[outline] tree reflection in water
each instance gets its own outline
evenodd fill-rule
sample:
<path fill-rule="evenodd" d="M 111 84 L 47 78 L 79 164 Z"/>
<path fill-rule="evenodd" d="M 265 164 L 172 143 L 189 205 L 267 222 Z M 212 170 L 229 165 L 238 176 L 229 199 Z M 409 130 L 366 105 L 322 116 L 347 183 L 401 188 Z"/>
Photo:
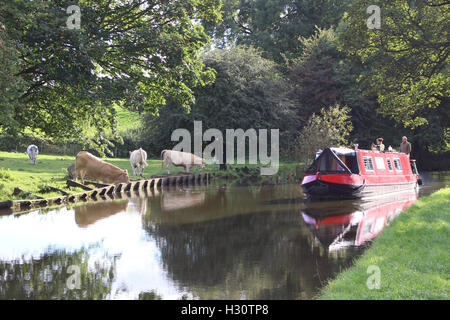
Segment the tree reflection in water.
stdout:
<path fill-rule="evenodd" d="M 96 263 L 94 267 L 88 266 L 88 260 L 89 256 L 86 248 L 72 253 L 67 253 L 64 251 L 58 251 L 51 254 L 45 254 L 38 259 L 34 259 L 8 262 L 0 261 L 0 299 L 71 299 L 104 299 L 108 297 L 114 277 L 114 272 L 115 258 L 106 258 L 104 263 Z M 75 288 L 71 290 L 67 284 L 74 272 L 69 273 L 71 265 L 80 267 L 80 289 Z"/>
<path fill-rule="evenodd" d="M 289 299 L 312 298 L 325 281 L 349 264 L 355 254 L 345 254 L 341 256 L 330 256 L 314 243 L 314 239 L 301 218 L 299 208 L 301 204 L 297 200 L 284 193 L 284 199 L 280 200 L 273 186 L 260 186 L 256 188 L 242 188 L 230 190 L 223 188 L 207 192 L 202 196 L 196 196 L 194 201 L 185 199 L 183 195 L 171 194 L 172 202 L 178 203 L 168 208 L 164 206 L 165 200 L 156 198 L 150 199 L 150 214 L 144 217 L 144 227 L 155 237 L 161 252 L 162 262 L 170 277 L 182 287 L 188 287 L 195 296 L 201 299 Z M 183 202 L 187 206 L 181 211 Z"/>
<path fill-rule="evenodd" d="M 90 203 L 70 209 L 66 208 L 36 211 L 23 216 L 6 216 L 0 218 L 0 293 L 0 299 L 103 299 L 126 298 L 138 299 L 185 298 L 214 299 L 312 299 L 328 280 L 350 265 L 363 251 L 361 244 L 371 239 L 403 209 L 415 201 L 415 197 L 381 200 L 370 203 L 349 202 L 305 203 L 298 184 L 287 185 L 229 186 L 201 186 L 155 190 L 148 194 L 124 194 L 121 200 Z M 71 265 L 80 266 L 81 278 L 80 289 L 70 290 L 66 283 L 73 274 L 68 270 Z"/>

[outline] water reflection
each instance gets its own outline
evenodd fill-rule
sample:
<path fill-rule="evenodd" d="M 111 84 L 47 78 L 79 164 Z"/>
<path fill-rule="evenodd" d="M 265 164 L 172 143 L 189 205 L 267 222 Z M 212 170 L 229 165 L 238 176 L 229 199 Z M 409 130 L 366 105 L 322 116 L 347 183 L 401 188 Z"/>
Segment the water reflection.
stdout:
<path fill-rule="evenodd" d="M 301 213 L 304 220 L 310 227 L 310 229 L 319 243 L 331 251 L 340 249 L 351 246 L 360 246 L 369 241 L 373 240 L 397 215 L 415 202 L 418 196 L 417 192 L 409 192 L 390 196 L 381 197 L 374 200 L 362 202 L 356 202 L 344 201 L 338 202 L 308 203 Z"/>
<path fill-rule="evenodd" d="M 105 299 L 110 295 L 114 274 L 114 259 L 108 260 L 104 260 L 113 263 L 97 263 L 93 266 L 88 266 L 88 258 L 89 254 L 86 249 L 82 249 L 71 253 L 60 251 L 50 254 L 45 254 L 36 259 L 23 259 L 23 257 L 12 261 L 0 261 L 0 299 Z M 76 271 L 71 271 L 68 266 L 75 266 L 79 267 L 80 285 L 78 289 L 76 283 L 71 279 Z M 68 289 L 73 285 L 73 290 Z"/>
<path fill-rule="evenodd" d="M 101 219 L 104 219 L 117 213 L 122 211 L 126 211 L 128 204 L 128 200 L 121 200 L 117 201 L 111 200 L 109 201 L 95 202 L 86 204 L 81 206 L 77 206 L 74 208 L 75 214 L 75 221 L 78 226 L 82 227 L 86 227 L 96 222 Z"/>
<path fill-rule="evenodd" d="M 299 184 L 236 186 L 217 185 L 166 189 L 162 192 L 157 191 L 125 194 L 118 200 L 106 200 L 73 207 L 47 210 L 36 210 L 20 216 L 0 216 L 0 299 L 214 299 L 312 299 L 329 279 L 351 264 L 363 251 L 367 242 L 371 240 L 403 210 L 417 199 L 417 194 L 412 194 L 379 199 L 369 202 L 337 202 L 305 203 Z M 72 265 L 80 267 L 80 289 L 68 289 L 67 282 L 72 274 L 68 268 Z"/>
<path fill-rule="evenodd" d="M 164 197 L 149 199 L 149 213 L 144 218 L 144 228 L 154 237 L 161 252 L 162 262 L 170 277 L 182 288 L 189 288 L 194 297 L 201 299 L 298 299 L 313 297 L 324 281 L 350 263 L 357 250 L 339 255 L 329 255 L 320 247 L 314 245 L 313 239 L 306 226 L 299 217 L 302 195 L 297 185 L 280 186 L 228 187 L 222 186 L 212 190 L 189 190 L 188 194 L 195 195 L 192 199 L 186 200 L 182 190 L 174 191 L 169 198 L 176 201 L 176 205 L 167 206 Z"/>

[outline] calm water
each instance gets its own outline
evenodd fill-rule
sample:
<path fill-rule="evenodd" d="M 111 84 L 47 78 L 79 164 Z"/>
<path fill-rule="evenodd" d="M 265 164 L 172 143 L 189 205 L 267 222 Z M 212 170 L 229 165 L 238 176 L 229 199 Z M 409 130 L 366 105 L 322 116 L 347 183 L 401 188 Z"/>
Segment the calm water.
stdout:
<path fill-rule="evenodd" d="M 374 201 L 350 201 L 306 203 L 299 184 L 289 184 L 270 186 L 226 186 L 214 185 L 206 187 L 177 188 L 149 194 L 134 194 L 119 200 L 107 200 L 66 208 L 33 211 L 19 216 L 8 215 L 0 216 L 0 299 L 216 299 L 312 299 L 328 279 L 350 265 L 353 259 L 361 254 L 373 238 L 403 210 L 421 196 L 449 184 L 449 173 L 422 174 L 425 184 L 418 194 L 413 193 L 381 198 Z"/>

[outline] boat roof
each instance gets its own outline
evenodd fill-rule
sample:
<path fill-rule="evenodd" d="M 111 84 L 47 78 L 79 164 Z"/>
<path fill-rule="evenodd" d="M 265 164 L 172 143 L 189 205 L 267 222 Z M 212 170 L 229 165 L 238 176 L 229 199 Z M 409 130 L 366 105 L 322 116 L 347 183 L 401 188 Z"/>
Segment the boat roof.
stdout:
<path fill-rule="evenodd" d="M 349 148 L 339 146 L 341 147 L 330 147 L 331 150 L 336 153 L 339 154 L 345 155 L 346 154 L 352 154 L 356 152 L 364 152 L 371 153 L 384 154 L 386 155 L 391 154 L 402 155 L 406 155 L 406 154 L 396 151 L 390 151 L 386 150 L 381 152 L 381 151 L 376 150 L 356 149 L 357 150 Z"/>
<path fill-rule="evenodd" d="M 356 150 L 344 147 L 331 147 L 330 149 L 334 152 L 340 154 L 354 154 Z"/>
<path fill-rule="evenodd" d="M 392 151 L 384 150 L 386 151 L 370 150 L 362 149 L 358 149 L 354 151 L 361 152 L 374 153 L 387 155 L 391 154 L 402 155 L 406 156 L 406 154 L 401 152 L 396 151 Z"/>

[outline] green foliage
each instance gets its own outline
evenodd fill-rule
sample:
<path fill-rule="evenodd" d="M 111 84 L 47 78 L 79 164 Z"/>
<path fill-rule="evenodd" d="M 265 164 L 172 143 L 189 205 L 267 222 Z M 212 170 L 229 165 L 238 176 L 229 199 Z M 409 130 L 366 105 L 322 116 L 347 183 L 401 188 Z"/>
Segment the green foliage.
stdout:
<path fill-rule="evenodd" d="M 86 0 L 78 3 L 81 10 L 81 29 L 69 30 L 65 24 L 69 16 L 65 9 L 74 2 L 66 0 L 42 1 L 15 0 L 0 3 L 0 19 L 3 23 L 1 41 L 6 43 L 8 50 L 4 53 L 8 74 L 12 74 L 18 83 L 24 81 L 24 89 L 20 91 L 20 96 L 13 95 L 5 107 L 12 122 L 1 116 L 0 130 L 22 132 L 26 127 L 43 132 L 46 136 L 64 141 L 77 141 L 102 153 L 110 151 L 111 140 L 121 141 L 117 133 L 116 113 L 113 103 L 123 103 L 124 107 L 134 111 L 140 108 L 149 112 L 154 112 L 165 103 L 165 97 L 170 96 L 185 107 L 194 101 L 190 87 L 205 84 L 213 78 L 213 73 L 205 68 L 199 60 L 200 51 L 209 40 L 198 20 L 203 20 L 215 23 L 220 19 L 219 4 L 217 0 L 155 1 L 144 5 L 139 1 L 118 2 Z M 109 129 L 114 133 L 113 138 L 107 137 Z M 86 135 L 85 128 L 91 129 Z"/>
<path fill-rule="evenodd" d="M 290 62 L 288 75 L 292 88 L 290 96 L 295 102 L 298 117 L 303 126 L 313 113 L 317 113 L 321 108 L 337 104 L 350 106 L 353 125 L 352 139 L 359 142 L 361 146 L 365 145 L 369 146 L 373 139 L 379 136 L 387 136 L 392 129 L 394 122 L 377 115 L 375 111 L 378 106 L 375 96 L 365 96 L 357 80 L 360 74 L 365 71 L 364 66 L 358 61 L 349 58 L 343 53 L 338 50 L 336 40 L 338 34 L 331 28 L 329 29 L 317 29 L 315 34 L 308 38 L 300 38 L 304 50 L 300 57 Z"/>
<path fill-rule="evenodd" d="M 448 4 L 422 0 L 413 1 L 399 0 L 392 1 L 380 0 L 357 0 L 352 2 L 344 16 L 340 29 L 339 41 L 341 49 L 348 54 L 358 56 L 362 62 L 370 66 L 370 73 L 362 75 L 361 79 L 367 92 L 376 94 L 381 105 L 380 111 L 385 115 L 389 116 L 405 126 L 413 128 L 428 123 L 429 108 L 434 109 L 440 118 L 442 128 L 448 128 L 450 111 L 449 104 L 450 81 L 448 76 L 449 72 L 449 53 L 450 55 L 448 24 L 449 18 Z M 369 29 L 366 24 L 369 15 L 365 12 L 369 5 L 378 5 L 381 9 L 381 29 Z"/>
<path fill-rule="evenodd" d="M 225 129 L 229 128 L 246 130 L 250 128 L 280 128 L 280 143 L 287 147 L 296 125 L 292 101 L 286 96 L 289 86 L 278 71 L 275 63 L 261 56 L 261 51 L 251 47 L 237 46 L 226 50 L 217 49 L 206 54 L 202 59 L 206 66 L 216 71 L 216 81 L 208 86 L 195 88 L 196 103 L 192 106 L 190 114 L 185 113 L 182 106 L 173 101 L 168 103 L 161 111 L 158 116 L 146 116 L 145 127 L 150 129 L 145 134 L 150 143 L 149 148 L 155 154 L 160 153 L 162 149 L 173 147 L 177 142 L 170 142 L 171 132 L 177 128 L 185 128 L 193 131 L 193 120 L 203 120 L 203 130 L 210 128 L 217 128 L 225 135 Z"/>
<path fill-rule="evenodd" d="M 9 128 L 11 129 L 9 133 L 11 135 L 15 134 L 16 121 L 14 118 L 14 110 L 13 108 L 14 104 L 18 103 L 18 99 L 23 88 L 23 79 L 13 76 L 18 73 L 22 65 L 16 51 L 14 50 L 15 44 L 6 33 L 5 27 L 0 20 L 0 133 L 2 130 L 2 124 L 10 124 Z"/>
<path fill-rule="evenodd" d="M 265 57 L 280 63 L 284 62 L 285 58 L 290 59 L 298 56 L 302 50 L 302 46 L 297 40 L 299 36 L 308 37 L 314 33 L 316 26 L 323 28 L 328 28 L 332 25 L 336 25 L 349 1 L 335 0 L 257 0 L 253 1 L 243 0 L 223 0 L 223 23 L 212 27 L 209 23 L 204 23 L 208 31 L 217 42 L 217 46 L 226 47 L 235 44 L 241 44 L 252 45 L 263 50 Z"/>
<path fill-rule="evenodd" d="M 327 108 L 321 109 L 320 114 L 313 114 L 301 131 L 296 143 L 296 155 L 298 159 L 302 159 L 306 163 L 313 159 L 315 154 L 318 149 L 323 149 L 327 147 L 338 146 L 344 146 L 348 145 L 348 141 L 346 140 L 353 128 L 351 121 L 350 108 L 346 106 L 342 107 L 337 105 Z"/>

